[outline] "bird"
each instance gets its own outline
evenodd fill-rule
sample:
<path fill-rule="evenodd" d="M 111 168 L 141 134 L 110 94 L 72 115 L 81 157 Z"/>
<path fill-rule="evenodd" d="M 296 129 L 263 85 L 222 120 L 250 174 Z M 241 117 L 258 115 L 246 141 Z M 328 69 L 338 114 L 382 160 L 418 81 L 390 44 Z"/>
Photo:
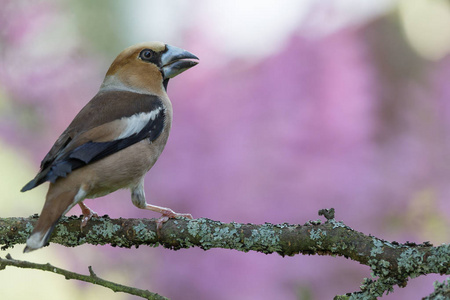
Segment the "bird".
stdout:
<path fill-rule="evenodd" d="M 107 72 L 98 92 L 81 110 L 57 140 L 42 161 L 37 175 L 20 190 L 24 192 L 34 188 L 47 181 L 50 182 L 44 205 L 36 225 L 27 240 L 24 252 L 29 252 L 46 246 L 57 223 L 71 208 L 78 204 L 83 214 L 81 229 L 85 226 L 90 219 L 99 216 L 84 204 L 82 200 L 100 197 L 121 189 L 130 189 L 132 203 L 138 208 L 151 210 L 163 214 L 159 220 L 158 227 L 170 218 L 183 217 L 192 219 L 192 215 L 176 213 L 169 208 L 148 204 L 145 197 L 144 186 L 144 176 L 153 166 L 162 152 L 167 142 L 172 122 L 173 108 L 167 93 L 168 80 L 198 64 L 198 57 L 183 49 L 160 42 L 147 42 L 131 46 L 122 51 L 113 62 Z"/>

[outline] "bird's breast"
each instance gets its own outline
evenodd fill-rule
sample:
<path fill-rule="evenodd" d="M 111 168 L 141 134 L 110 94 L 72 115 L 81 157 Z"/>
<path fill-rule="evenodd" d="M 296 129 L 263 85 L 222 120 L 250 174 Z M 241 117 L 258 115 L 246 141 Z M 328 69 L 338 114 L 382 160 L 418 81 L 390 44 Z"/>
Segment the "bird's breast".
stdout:
<path fill-rule="evenodd" d="M 102 196 L 123 188 L 129 188 L 138 184 L 141 179 L 151 168 L 154 165 L 161 153 L 167 140 L 166 136 L 161 136 L 157 141 L 151 142 L 147 139 L 141 141 L 99 161 L 85 167 L 82 173 L 83 178 L 79 179 L 84 183 L 80 185 L 87 191 L 87 198 L 94 198 Z M 70 175 L 74 179 L 82 169 L 77 169 Z"/>

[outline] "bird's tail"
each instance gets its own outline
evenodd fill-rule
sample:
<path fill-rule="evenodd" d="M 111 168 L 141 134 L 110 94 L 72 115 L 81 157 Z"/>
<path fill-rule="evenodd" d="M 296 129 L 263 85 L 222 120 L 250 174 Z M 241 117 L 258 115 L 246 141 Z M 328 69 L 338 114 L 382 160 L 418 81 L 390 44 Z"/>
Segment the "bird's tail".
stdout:
<path fill-rule="evenodd" d="M 33 179 L 24 186 L 21 190 L 21 192 L 24 192 L 32 189 L 36 187 L 49 180 L 50 180 L 48 175 L 51 173 L 51 167 L 53 166 L 50 166 L 45 169 L 40 171 L 35 177 L 34 179 Z M 56 178 L 55 176 L 55 178 L 51 178 L 53 183 L 55 182 Z"/>
<path fill-rule="evenodd" d="M 36 177 L 25 185 L 21 190 L 21 192 L 24 192 L 32 189 L 37 186 L 41 184 L 45 181 L 40 178 Z"/>
<path fill-rule="evenodd" d="M 46 201 L 43 208 L 37 223 L 27 241 L 24 250 L 25 253 L 38 249 L 46 245 L 57 223 L 63 214 L 75 204 L 74 199 L 78 191 L 76 190 L 63 191 L 56 194 L 52 193 L 51 187 L 46 197 Z"/>

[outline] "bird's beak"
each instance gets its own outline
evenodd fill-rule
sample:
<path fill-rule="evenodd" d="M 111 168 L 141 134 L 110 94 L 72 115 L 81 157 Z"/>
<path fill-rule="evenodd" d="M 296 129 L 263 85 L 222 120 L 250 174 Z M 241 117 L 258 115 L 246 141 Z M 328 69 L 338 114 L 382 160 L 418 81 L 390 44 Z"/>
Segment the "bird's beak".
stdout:
<path fill-rule="evenodd" d="M 194 59 L 198 60 L 199 58 L 191 53 L 183 49 L 168 45 L 166 44 L 167 50 L 161 57 L 162 66 L 161 68 L 164 75 L 164 79 L 172 78 L 190 68 L 198 64 L 198 61 L 186 60 L 189 59 Z"/>

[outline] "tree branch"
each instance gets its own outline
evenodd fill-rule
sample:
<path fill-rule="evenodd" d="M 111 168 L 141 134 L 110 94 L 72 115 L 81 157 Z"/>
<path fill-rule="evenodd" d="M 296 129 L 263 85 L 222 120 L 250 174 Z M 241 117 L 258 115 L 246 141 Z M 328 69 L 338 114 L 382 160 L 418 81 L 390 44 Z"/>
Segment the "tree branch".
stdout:
<path fill-rule="evenodd" d="M 8 253 L 5 259 L 0 258 L 0 270 L 4 269 L 8 266 L 13 266 L 21 268 L 36 269 L 55 273 L 64 276 L 66 280 L 74 279 L 102 286 L 110 289 L 115 292 L 122 292 L 141 297 L 146 299 L 153 300 L 167 300 L 167 298 L 161 296 L 155 293 L 148 291 L 126 286 L 102 279 L 97 276 L 93 271 L 91 266 L 88 267 L 90 275 L 84 275 L 68 271 L 54 266 L 48 263 L 46 264 L 39 264 L 26 261 L 22 261 L 13 259 Z"/>
<path fill-rule="evenodd" d="M 107 216 L 92 219 L 81 232 L 79 228 L 81 219 L 77 217 L 63 217 L 57 227 L 50 241 L 69 247 L 85 244 L 102 245 L 107 244 L 120 247 L 130 247 L 144 245 L 155 247 L 161 245 L 167 248 L 177 250 L 182 248 L 199 247 L 205 250 L 216 248 L 234 249 L 242 252 L 255 251 L 269 254 L 275 252 L 283 256 L 292 256 L 298 254 L 339 255 L 359 262 L 370 267 L 377 280 L 367 279 L 363 282 L 361 293 L 377 297 L 382 296 L 385 291 L 392 291 L 394 285 L 406 286 L 408 279 L 431 273 L 450 274 L 450 245 L 446 244 L 436 247 L 427 242 L 422 244 L 389 242 L 354 230 L 342 223 L 334 220 L 334 210 L 321 210 L 320 214 L 327 218 L 327 222 L 311 221 L 303 225 L 280 224 L 276 225 L 267 223 L 261 225 L 234 223 L 224 223 L 203 218 L 193 220 L 179 219 L 166 221 L 158 235 L 154 219 L 111 219 Z M 29 218 L 8 218 L 0 219 L 0 243 L 3 249 L 25 242 L 37 220 L 37 216 Z"/>
<path fill-rule="evenodd" d="M 441 282 L 436 282 L 434 283 L 435 291 L 427 297 L 424 297 L 423 300 L 433 300 L 446 299 L 450 299 L 450 278 L 447 278 L 444 282 L 440 283 Z"/>

